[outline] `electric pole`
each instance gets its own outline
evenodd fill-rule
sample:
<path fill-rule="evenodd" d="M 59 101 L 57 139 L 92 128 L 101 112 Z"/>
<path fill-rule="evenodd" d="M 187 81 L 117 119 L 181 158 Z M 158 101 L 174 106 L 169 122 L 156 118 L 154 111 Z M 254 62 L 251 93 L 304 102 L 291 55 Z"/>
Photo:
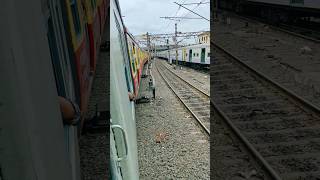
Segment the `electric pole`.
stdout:
<path fill-rule="evenodd" d="M 154 43 L 154 56 L 156 56 L 156 43 Z"/>
<path fill-rule="evenodd" d="M 176 55 L 175 53 L 176 59 L 176 69 L 178 66 L 178 52 L 177 47 L 178 49 L 177 40 L 177 23 L 175 23 L 175 47 Z"/>
<path fill-rule="evenodd" d="M 171 63 L 172 65 L 170 58 L 170 50 L 169 39 L 167 39 L 168 55 L 168 60 L 171 66 Z"/>
<path fill-rule="evenodd" d="M 148 62 L 150 62 L 150 57 L 151 59 L 150 54 L 151 56 L 150 51 L 150 47 L 151 49 L 150 44 L 150 37 L 148 31 L 147 34 L 147 40 L 148 54 L 149 54 L 148 58 Z"/>

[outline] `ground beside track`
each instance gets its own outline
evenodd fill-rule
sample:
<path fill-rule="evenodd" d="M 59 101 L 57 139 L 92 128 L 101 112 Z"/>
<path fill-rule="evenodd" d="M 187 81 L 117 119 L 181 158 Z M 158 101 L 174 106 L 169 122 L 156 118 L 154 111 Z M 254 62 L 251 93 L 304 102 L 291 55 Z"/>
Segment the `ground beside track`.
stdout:
<path fill-rule="evenodd" d="M 149 103 L 139 104 L 136 105 L 136 119 L 137 127 L 138 149 L 138 154 L 140 174 L 140 179 L 209 179 L 209 138 L 203 133 L 201 131 L 196 122 L 165 83 L 153 66 L 152 71 L 156 84 L 156 100 Z M 141 81 L 140 92 L 140 96 L 151 95 L 148 91 L 148 86 L 149 78 L 142 78 Z"/>
<path fill-rule="evenodd" d="M 224 24 L 221 20 L 214 23 L 214 42 L 216 43 L 248 63 L 257 69 L 266 74 L 276 81 L 308 100 L 312 102 L 320 107 L 320 79 L 318 78 L 320 75 L 320 50 L 320 44 L 278 31 L 274 30 L 262 23 L 253 23 L 249 22 L 249 27 L 245 27 L 245 21 L 237 18 L 231 18 L 231 25 Z"/>
<path fill-rule="evenodd" d="M 80 136 L 79 142 L 80 150 L 80 160 L 81 168 L 82 180 L 87 180 L 108 179 L 108 168 L 109 160 L 108 162 L 109 154 L 109 137 L 106 132 L 94 133 L 88 133 Z M 109 69 L 108 63 L 109 53 L 101 53 L 97 62 L 97 68 L 95 78 L 93 81 L 92 92 L 89 102 L 87 117 L 88 119 L 93 117 L 95 113 L 96 109 L 96 104 L 98 104 L 98 111 L 109 111 L 108 101 L 109 97 L 108 98 L 109 94 L 107 86 L 107 82 L 109 82 L 107 78 L 108 76 L 107 72 L 109 72 L 108 67 Z M 102 117 L 106 119 L 100 119 L 107 122 L 109 120 L 107 116 Z"/>
<path fill-rule="evenodd" d="M 81 173 L 82 180 L 102 180 L 109 179 L 109 135 L 107 130 L 105 131 L 92 133 L 88 132 L 82 135 L 79 140 Z M 96 70 L 92 86 L 90 98 L 89 97 L 88 111 L 85 116 L 85 119 L 88 120 L 92 119 L 96 113 L 96 109 L 101 112 L 106 112 L 105 114 L 101 114 L 101 118 L 100 121 L 109 122 L 108 114 L 110 109 L 109 102 L 110 91 L 108 83 L 109 81 L 109 69 L 110 57 L 109 52 L 100 52 L 100 53 L 97 59 Z M 109 27 L 106 27 L 103 36 L 102 40 L 109 40 Z"/>

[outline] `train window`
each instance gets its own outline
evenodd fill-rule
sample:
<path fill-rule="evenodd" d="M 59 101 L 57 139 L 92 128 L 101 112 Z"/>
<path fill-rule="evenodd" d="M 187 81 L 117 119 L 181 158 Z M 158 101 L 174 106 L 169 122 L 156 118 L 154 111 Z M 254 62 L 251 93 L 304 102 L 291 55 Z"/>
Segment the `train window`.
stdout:
<path fill-rule="evenodd" d="M 62 44 L 64 41 L 64 35 L 63 37 L 64 32 L 62 31 L 64 27 L 63 28 L 63 23 L 62 23 L 63 21 L 60 16 L 57 16 L 57 18 L 58 22 L 61 22 L 59 23 L 57 23 L 59 32 L 59 37 Z M 69 58 L 67 57 L 68 53 L 67 54 L 68 49 L 64 46 L 61 48 L 62 52 L 64 61 L 63 62 L 65 67 L 71 66 L 70 65 L 68 60 Z M 55 8 L 57 13 L 58 11 L 59 13 L 59 10 L 57 6 Z"/>
<path fill-rule="evenodd" d="M 132 87 L 130 84 L 132 84 L 132 79 L 129 77 L 131 77 L 130 72 L 130 62 L 128 60 L 127 52 L 128 52 L 126 47 L 124 43 L 124 39 L 123 34 L 121 30 L 120 25 L 117 18 L 115 18 L 116 24 L 118 31 L 118 38 L 120 43 L 121 49 L 123 56 L 122 55 L 125 71 L 125 75 L 127 86 L 127 90 L 131 92 L 133 88 Z M 117 16 L 114 13 L 115 17 Z"/>
<path fill-rule="evenodd" d="M 186 53 L 186 56 L 188 56 L 188 53 Z"/>
<path fill-rule="evenodd" d="M 193 53 L 194 58 L 196 55 L 196 53 Z"/>
<path fill-rule="evenodd" d="M 125 66 L 125 75 L 127 87 L 128 92 L 131 92 L 129 80 L 128 75 L 129 74 L 127 69 Z"/>
<path fill-rule="evenodd" d="M 135 46 L 133 42 L 131 44 L 132 46 L 130 52 L 131 52 L 130 55 L 131 59 L 131 63 L 133 70 L 134 74 L 136 71 L 136 69 L 135 60 L 136 62 L 135 58 L 134 53 L 135 55 Z"/>
<path fill-rule="evenodd" d="M 81 26 L 80 21 L 78 8 L 77 4 L 77 0 L 70 0 L 70 4 L 72 13 L 73 23 L 75 31 L 77 35 L 81 32 Z"/>
<path fill-rule="evenodd" d="M 130 52 L 131 62 L 131 63 L 133 70 L 134 74 L 136 72 L 135 61 L 134 55 L 133 54 L 133 50 L 130 50 L 131 54 Z M 132 49 L 133 49 L 133 48 L 132 47 Z"/>
<path fill-rule="evenodd" d="M 210 55 L 210 52 L 208 52 L 207 57 L 210 57 L 211 53 Z"/>
<path fill-rule="evenodd" d="M 135 45 L 132 41 L 133 50 L 133 54 L 135 54 Z"/>
<path fill-rule="evenodd" d="M 197 53 L 197 58 L 199 55 L 199 53 Z"/>
<path fill-rule="evenodd" d="M 53 67 L 54 71 L 54 74 L 56 82 L 57 91 L 59 96 L 65 96 L 64 86 L 61 66 L 59 64 L 59 57 L 57 44 L 56 37 L 54 32 L 53 23 L 51 17 L 48 20 L 48 31 L 47 35 L 49 44 L 50 53 Z"/>

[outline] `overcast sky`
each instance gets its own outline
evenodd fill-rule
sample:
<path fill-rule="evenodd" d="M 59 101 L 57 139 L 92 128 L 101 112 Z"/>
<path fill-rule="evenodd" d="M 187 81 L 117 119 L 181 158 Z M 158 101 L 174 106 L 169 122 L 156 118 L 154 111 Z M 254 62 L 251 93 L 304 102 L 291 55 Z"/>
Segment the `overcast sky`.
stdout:
<path fill-rule="evenodd" d="M 152 34 L 165 33 L 174 33 L 174 25 L 175 21 L 159 18 L 165 16 L 177 16 L 194 17 L 198 17 L 198 16 L 181 7 L 181 8 L 173 2 L 184 3 L 191 3 L 206 2 L 210 2 L 210 0 L 119 0 L 121 10 L 123 18 L 125 25 L 128 29 L 133 35 L 139 35 L 144 34 L 148 32 Z M 203 19 L 185 19 L 178 22 L 178 31 L 183 32 L 201 31 L 206 30 L 210 30 L 210 23 Z M 186 7 L 207 18 L 210 19 L 210 4 L 203 4 L 198 6 L 196 5 L 187 5 Z"/>

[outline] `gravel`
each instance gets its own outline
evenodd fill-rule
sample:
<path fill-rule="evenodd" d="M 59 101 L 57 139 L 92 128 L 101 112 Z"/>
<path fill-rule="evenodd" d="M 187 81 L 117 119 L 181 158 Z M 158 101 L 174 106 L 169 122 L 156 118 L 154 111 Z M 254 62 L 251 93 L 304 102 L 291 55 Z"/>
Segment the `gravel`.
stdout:
<path fill-rule="evenodd" d="M 107 180 L 109 176 L 109 132 L 105 132 L 95 133 L 90 133 L 88 132 L 80 137 L 79 142 L 80 154 L 80 158 L 81 172 L 82 180 Z M 91 119 L 95 115 L 96 109 L 96 103 L 98 106 L 98 111 L 103 112 L 109 112 L 109 89 L 107 84 L 109 76 L 109 52 L 101 52 L 97 61 L 97 67 L 92 87 L 91 94 L 90 99 L 89 97 L 88 111 L 86 114 L 85 119 L 87 120 Z M 108 122 L 109 118 L 106 116 L 99 120 Z"/>
<path fill-rule="evenodd" d="M 276 172 L 284 179 L 296 177 L 295 179 L 305 179 L 319 177 L 315 174 L 310 173 L 319 170 L 319 159 L 315 158 L 317 156 L 318 150 L 316 145 L 320 136 L 319 130 L 319 118 L 305 111 L 297 104 L 289 100 L 284 96 L 279 91 L 269 87 L 267 83 L 264 83 L 251 77 L 251 74 L 244 71 L 236 65 L 230 64 L 222 69 L 219 65 L 224 64 L 228 64 L 226 58 L 217 51 L 215 51 L 216 61 L 216 66 L 212 66 L 211 70 L 215 75 L 215 79 L 224 79 L 218 83 L 211 83 L 213 93 L 212 97 L 216 103 L 248 140 L 263 156 Z M 237 153 L 230 153 L 228 157 L 238 158 Z M 230 68 L 234 71 L 231 75 L 223 72 L 223 70 L 230 72 Z M 248 80 L 234 82 L 240 78 Z M 224 149 L 228 154 L 232 149 L 232 147 L 229 151 Z M 217 122 L 214 126 L 220 126 Z M 256 91 L 258 89 L 262 90 L 264 91 Z M 252 92 L 248 91 L 251 88 Z M 234 91 L 235 88 L 238 92 Z M 230 92 L 236 92 L 235 94 Z"/>
<path fill-rule="evenodd" d="M 173 93 L 167 86 L 161 78 L 153 65 L 152 73 L 156 82 L 156 99 L 150 103 L 138 104 L 136 106 L 137 138 L 138 138 L 138 154 L 140 174 L 140 179 L 209 179 L 210 172 L 209 167 L 209 138 L 203 133 L 201 131 L 196 122 L 183 106 Z M 141 82 L 140 96 L 149 95 L 148 88 L 148 78 L 143 78 Z"/>

